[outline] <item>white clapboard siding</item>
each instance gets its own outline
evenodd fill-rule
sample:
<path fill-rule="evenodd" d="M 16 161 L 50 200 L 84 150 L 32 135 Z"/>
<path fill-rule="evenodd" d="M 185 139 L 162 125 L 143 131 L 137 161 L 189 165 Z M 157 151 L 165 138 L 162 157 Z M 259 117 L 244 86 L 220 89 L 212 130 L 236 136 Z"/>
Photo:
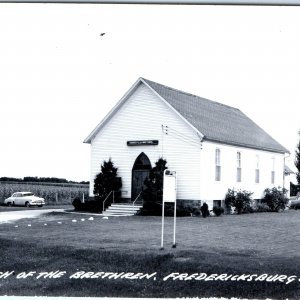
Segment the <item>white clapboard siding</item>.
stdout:
<path fill-rule="evenodd" d="M 201 177 L 201 185 L 206 188 L 201 189 L 201 199 L 206 200 L 223 200 L 228 189 L 229 188 L 247 190 L 253 192 L 253 198 L 258 199 L 263 197 L 264 191 L 267 188 L 283 186 L 284 154 L 258 150 L 221 144 L 219 143 L 205 142 L 203 143 Z M 221 181 L 215 181 L 215 148 L 219 148 L 221 152 Z M 236 176 L 237 168 L 237 151 L 241 152 L 241 156 L 242 178 L 241 182 L 237 182 Z M 255 183 L 256 156 L 259 155 L 259 162 L 260 178 L 259 183 Z M 271 182 L 271 172 L 273 169 L 272 157 L 274 160 L 275 181 L 273 185 Z"/>
<path fill-rule="evenodd" d="M 125 198 L 131 198 L 131 176 L 133 164 L 140 153 L 143 152 L 148 156 L 153 167 L 158 158 L 163 156 L 167 160 L 169 169 L 177 171 L 178 181 L 178 191 L 177 195 L 178 199 L 200 200 L 200 139 L 194 130 L 180 117 L 162 100 L 150 89 L 141 82 L 138 87 L 122 106 L 118 109 L 114 116 L 106 123 L 91 142 L 91 173 L 90 196 L 93 196 L 93 182 L 96 174 L 100 172 L 100 167 L 104 160 L 111 158 L 118 170 L 118 176 L 122 177 L 122 196 Z M 134 140 L 151 140 L 153 139 L 159 140 L 159 145 L 155 146 L 127 146 L 127 141 Z M 164 134 L 162 130 L 162 125 L 167 125 L 169 129 L 168 134 Z"/>

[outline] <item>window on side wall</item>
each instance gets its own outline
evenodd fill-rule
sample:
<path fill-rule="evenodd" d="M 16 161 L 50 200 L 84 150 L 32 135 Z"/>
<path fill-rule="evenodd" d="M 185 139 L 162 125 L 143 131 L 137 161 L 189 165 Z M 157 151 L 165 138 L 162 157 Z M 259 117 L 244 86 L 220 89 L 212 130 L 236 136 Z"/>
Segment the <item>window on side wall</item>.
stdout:
<path fill-rule="evenodd" d="M 218 147 L 215 151 L 215 181 L 220 181 L 221 179 L 221 165 L 220 154 L 220 150 Z"/>
<path fill-rule="evenodd" d="M 241 182 L 242 178 L 242 172 L 241 157 L 241 152 L 237 152 L 237 176 L 236 178 L 237 182 Z"/>
<path fill-rule="evenodd" d="M 258 184 L 260 180 L 260 176 L 259 161 L 259 155 L 256 155 L 256 162 L 255 177 L 255 183 L 256 183 Z"/>
<path fill-rule="evenodd" d="M 275 182 L 275 159 L 273 156 L 272 160 L 272 164 L 271 179 L 271 184 L 274 184 Z"/>

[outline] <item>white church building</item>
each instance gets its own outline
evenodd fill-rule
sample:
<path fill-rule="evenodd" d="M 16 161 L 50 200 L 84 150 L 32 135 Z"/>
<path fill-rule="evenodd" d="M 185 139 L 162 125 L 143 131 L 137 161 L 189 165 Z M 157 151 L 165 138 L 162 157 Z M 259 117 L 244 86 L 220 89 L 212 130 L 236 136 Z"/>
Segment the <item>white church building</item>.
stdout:
<path fill-rule="evenodd" d="M 253 192 L 253 198 L 258 199 L 263 198 L 263 192 L 267 187 L 284 186 L 284 175 L 285 155 L 290 152 L 275 140 L 238 109 L 196 96 L 140 77 L 110 112 L 96 127 L 83 142 L 91 144 L 90 197 L 93 197 L 93 184 L 95 177 L 100 171 L 101 164 L 110 158 L 118 169 L 118 176 L 122 178 L 122 198 L 133 201 L 144 187 L 143 183 L 148 174 L 150 169 L 161 156 L 167 160 L 168 169 L 177 172 L 177 201 L 205 201 L 210 206 L 219 205 L 224 198 L 228 188 L 241 189 Z"/>

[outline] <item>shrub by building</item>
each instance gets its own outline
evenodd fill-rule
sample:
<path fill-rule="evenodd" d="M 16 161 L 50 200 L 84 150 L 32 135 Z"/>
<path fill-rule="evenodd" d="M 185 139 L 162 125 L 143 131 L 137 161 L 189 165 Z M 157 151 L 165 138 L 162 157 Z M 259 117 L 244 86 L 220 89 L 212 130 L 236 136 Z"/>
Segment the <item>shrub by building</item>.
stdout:
<path fill-rule="evenodd" d="M 155 167 L 152 168 L 149 173 L 149 176 L 145 179 L 144 184 L 147 188 L 142 192 L 143 204 L 142 215 L 160 215 L 162 214 L 163 180 L 163 176 L 164 172 L 168 167 L 166 166 L 167 162 L 164 158 L 159 158 L 155 163 Z M 167 206 L 166 213 L 171 209 Z"/>
<path fill-rule="evenodd" d="M 278 212 L 285 209 L 288 202 L 288 198 L 286 197 L 287 191 L 287 189 L 278 187 L 279 188 L 274 187 L 271 189 L 269 188 L 265 189 L 265 195 L 263 199 L 262 203 L 265 203 L 270 209 L 272 211 Z"/>
<path fill-rule="evenodd" d="M 118 168 L 114 167 L 114 163 L 111 161 L 110 157 L 108 161 L 104 161 L 101 167 L 101 172 L 97 174 L 94 180 L 94 197 L 83 203 L 77 198 L 74 199 L 72 203 L 76 211 L 77 210 L 87 211 L 94 212 L 102 212 L 103 208 L 103 203 L 106 199 L 105 205 L 105 209 L 113 201 L 117 201 L 120 197 L 120 193 L 119 191 L 122 186 L 121 178 L 117 176 L 117 172 Z"/>
<path fill-rule="evenodd" d="M 216 216 L 220 216 L 220 215 L 224 214 L 224 208 L 223 207 L 215 206 L 213 207 L 213 211 Z"/>
<path fill-rule="evenodd" d="M 244 190 L 240 190 L 228 189 L 228 190 L 225 196 L 225 205 L 228 207 L 233 207 L 236 211 L 238 214 L 251 212 L 253 211 L 252 207 L 253 201 L 251 197 L 253 193 L 249 191 Z"/>

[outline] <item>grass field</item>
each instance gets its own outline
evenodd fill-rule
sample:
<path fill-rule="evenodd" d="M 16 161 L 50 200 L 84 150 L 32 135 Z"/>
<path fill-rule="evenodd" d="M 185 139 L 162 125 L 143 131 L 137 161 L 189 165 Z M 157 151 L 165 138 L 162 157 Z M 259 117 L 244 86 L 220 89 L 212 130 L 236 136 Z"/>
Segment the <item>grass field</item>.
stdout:
<path fill-rule="evenodd" d="M 8 182 L 4 181 L 0 183 L 0 204 L 2 204 L 5 199 L 9 197 L 16 192 L 26 191 L 34 193 L 36 196 L 43 197 L 45 200 L 46 205 L 67 204 L 71 204 L 74 198 L 78 197 L 82 199 L 84 194 L 85 199 L 87 199 L 89 186 L 81 184 L 51 183 L 42 183 L 36 182 L 32 183 L 22 182 Z"/>
<path fill-rule="evenodd" d="M 267 298 L 280 299 L 300 299 L 300 254 L 299 241 L 300 215 L 298 211 L 286 211 L 282 213 L 266 213 L 203 218 L 190 217 L 177 219 L 177 248 L 172 248 L 172 218 L 166 218 L 165 250 L 160 250 L 161 217 L 124 217 L 104 219 L 99 216 L 93 216 L 95 220 L 88 220 L 87 215 L 56 213 L 44 215 L 36 219 L 25 219 L 12 223 L 0 224 L 1 272 L 14 271 L 14 275 L 0 279 L 1 295 L 81 296 L 136 297 L 235 297 L 253 299 L 263 299 Z M 79 271 L 92 272 L 135 273 L 152 274 L 156 272 L 155 276 L 148 279 L 135 279 L 125 278 L 111 279 L 107 277 L 78 279 L 69 277 Z M 36 278 L 39 273 L 53 271 L 66 272 L 59 278 Z M 183 274 L 182 280 L 164 279 L 173 272 Z M 25 279 L 17 278 L 18 274 L 31 271 L 37 272 Z M 275 275 L 274 282 L 267 282 L 262 274 Z M 195 280 L 200 273 L 206 273 L 200 276 L 213 280 Z M 250 275 L 242 279 L 232 275 Z M 198 273 L 187 280 L 183 280 L 189 275 Z M 228 274 L 221 277 L 216 277 L 221 274 Z"/>

